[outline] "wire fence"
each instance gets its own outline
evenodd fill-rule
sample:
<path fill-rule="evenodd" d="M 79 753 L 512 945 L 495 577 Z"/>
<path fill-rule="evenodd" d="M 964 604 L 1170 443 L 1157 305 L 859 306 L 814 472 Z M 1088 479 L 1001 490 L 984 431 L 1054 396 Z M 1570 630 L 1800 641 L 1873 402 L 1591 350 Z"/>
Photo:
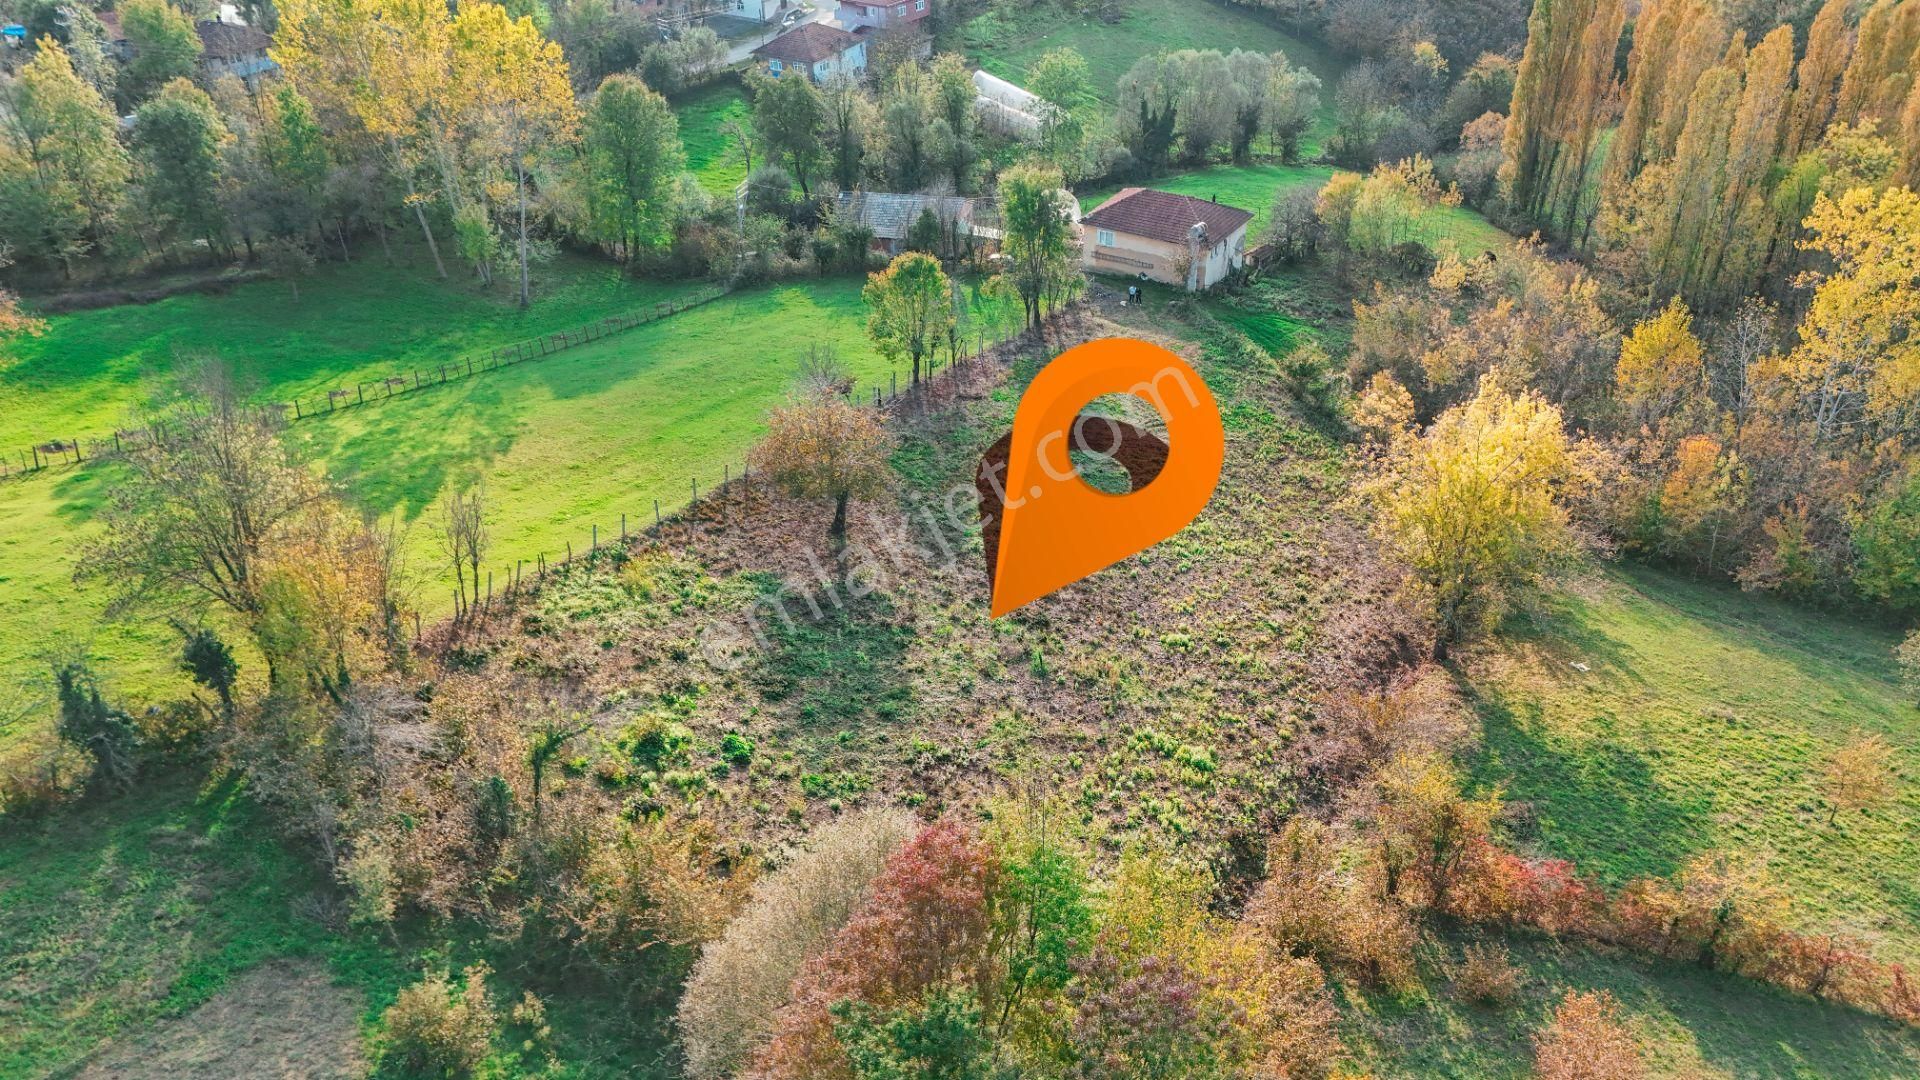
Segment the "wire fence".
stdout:
<path fill-rule="evenodd" d="M 655 499 L 638 514 L 622 514 L 604 530 L 598 521 L 572 527 L 583 544 L 565 540 L 560 548 L 480 571 L 477 578 L 468 582 L 469 595 L 450 588 L 452 619 L 427 628 L 440 635 L 439 645 L 450 646 L 469 631 L 486 624 L 493 616 L 513 611 L 520 601 L 552 577 L 580 565 L 590 566 L 625 549 L 630 542 L 652 538 L 709 499 L 719 504 L 723 515 L 726 502 L 736 487 L 749 494 L 756 479 L 744 462 L 737 468 L 725 464 L 719 482 L 702 489 L 699 478 L 689 478 L 686 501 L 670 507 Z M 869 387 L 849 386 L 846 396 L 864 406 L 882 410 L 910 407 L 934 398 L 967 375 L 981 359 L 1010 342 L 1033 340 L 1075 309 L 1071 308 L 1048 314 L 1039 328 L 1000 327 L 975 329 L 972 342 L 956 341 L 945 360 L 930 358 L 921 382 L 903 384 L 898 370 Z M 421 620 L 416 612 L 415 640 L 422 639 Z"/>
<path fill-rule="evenodd" d="M 281 413 L 288 420 L 302 420 L 376 402 L 543 358 L 706 305 L 728 294 L 727 286 L 711 286 L 691 294 L 610 316 L 566 330 L 558 331 L 452 360 L 427 370 L 408 368 L 386 376 L 283 401 L 263 402 L 258 408 Z M 153 436 L 146 429 L 123 429 L 106 436 L 75 436 L 48 440 L 20 449 L 16 455 L 0 456 L 0 480 L 60 465 L 78 465 L 87 461 L 117 456 L 147 444 Z"/>

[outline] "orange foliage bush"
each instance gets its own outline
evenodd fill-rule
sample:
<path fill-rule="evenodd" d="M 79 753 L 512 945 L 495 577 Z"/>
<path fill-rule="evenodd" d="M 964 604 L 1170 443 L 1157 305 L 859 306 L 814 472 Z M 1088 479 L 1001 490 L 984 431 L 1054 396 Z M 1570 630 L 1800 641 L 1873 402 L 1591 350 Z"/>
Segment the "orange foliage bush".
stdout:
<path fill-rule="evenodd" d="M 1608 992 L 1569 992 L 1556 1010 L 1552 1023 L 1536 1036 L 1535 1075 L 1540 1080 L 1637 1080 L 1646 1073 L 1631 1035 L 1617 1017 L 1617 1006 Z"/>
<path fill-rule="evenodd" d="M 846 1000 L 887 1007 L 910 1001 L 930 987 L 957 981 L 984 998 L 988 985 L 989 916 L 987 899 L 995 868 L 988 849 L 969 828 L 948 819 L 923 830 L 889 858 L 868 899 L 827 949 L 807 962 L 795 982 L 792 1000 L 779 1014 L 774 1038 L 757 1056 L 745 1076 L 757 1080 L 851 1080 L 851 1067 L 835 1036 L 831 1006 Z"/>

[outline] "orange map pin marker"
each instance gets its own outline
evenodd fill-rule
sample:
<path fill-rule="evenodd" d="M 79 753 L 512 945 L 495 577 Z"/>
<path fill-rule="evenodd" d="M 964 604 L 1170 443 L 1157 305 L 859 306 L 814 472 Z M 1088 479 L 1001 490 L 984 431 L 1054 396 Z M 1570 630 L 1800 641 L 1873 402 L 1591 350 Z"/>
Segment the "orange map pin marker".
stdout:
<path fill-rule="evenodd" d="M 1216 488 L 1225 455 L 1223 427 L 1216 402 L 1198 373 L 1175 353 L 1147 342 L 1113 337 L 1084 344 L 1059 355 L 1034 378 L 1022 398 L 1006 448 L 1003 517 L 988 525 L 992 567 L 991 615 L 997 617 L 1095 573 L 1176 534 L 1200 514 Z M 1106 394 L 1133 394 L 1156 408 L 1167 426 L 1165 445 L 1127 425 L 1081 416 L 1082 407 Z M 1077 445 L 1121 459 L 1135 480 L 1134 491 L 1118 495 L 1098 491 L 1079 476 L 1068 452 Z M 1146 460 L 1146 479 L 1118 452 L 1123 448 L 1137 462 Z"/>

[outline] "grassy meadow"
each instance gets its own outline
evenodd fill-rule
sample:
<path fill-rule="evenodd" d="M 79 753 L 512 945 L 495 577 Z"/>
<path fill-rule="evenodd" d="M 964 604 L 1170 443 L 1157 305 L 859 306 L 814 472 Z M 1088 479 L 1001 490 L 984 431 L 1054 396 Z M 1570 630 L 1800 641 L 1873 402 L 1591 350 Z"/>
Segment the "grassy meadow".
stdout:
<path fill-rule="evenodd" d="M 1522 977 L 1514 1001 L 1499 1007 L 1461 1001 L 1450 984 L 1467 939 L 1439 941 L 1421 958 L 1426 991 L 1400 996 L 1345 987 L 1343 1037 L 1356 1065 L 1372 1076 L 1434 1080 L 1526 1080 L 1532 1076 L 1532 1038 L 1568 990 L 1609 992 L 1619 1004 L 1620 1016 L 1644 1053 L 1648 1076 L 1684 1080 L 1888 1080 L 1920 1074 L 1920 1036 L 1889 1021 L 1686 964 L 1644 961 L 1534 937 L 1502 939 Z"/>
<path fill-rule="evenodd" d="M 736 81 L 729 79 L 716 82 L 682 96 L 673 103 L 686 156 L 688 169 L 699 181 L 703 189 L 717 200 L 731 201 L 747 171 L 736 140 L 721 130 L 728 121 L 748 123 L 751 110 L 745 89 Z"/>
<path fill-rule="evenodd" d="M 1474 666 L 1470 687 L 1486 732 L 1476 773 L 1532 808 L 1523 846 L 1566 859 L 1613 886 L 1638 876 L 1675 874 L 1697 853 L 1723 850 L 1760 864 L 1812 927 L 1841 928 L 1872 943 L 1889 959 L 1920 960 L 1920 731 L 1911 702 L 1900 696 L 1890 654 L 1898 636 L 1846 619 L 1662 572 L 1626 567 L 1571 586 L 1511 628 L 1505 645 Z M 1896 748 L 1898 799 L 1887 809 L 1843 815 L 1832 826 L 1818 784 L 1827 755 L 1859 734 L 1879 734 Z"/>
<path fill-rule="evenodd" d="M 1015 619 L 987 620 L 974 574 L 905 573 L 828 619 L 787 629 L 749 670 L 703 677 L 684 717 L 704 764 L 724 731 L 745 731 L 761 749 L 750 768 L 702 773 L 703 811 L 717 824 L 790 837 L 853 806 L 903 800 L 937 813 L 1014 785 L 1060 793 L 1114 850 L 1133 839 L 1205 837 L 1256 823 L 1296 796 L 1287 745 L 1297 733 L 1324 617 L 1340 603 L 1344 577 L 1325 557 L 1349 530 L 1339 498 L 1351 478 L 1341 445 L 1298 417 L 1259 353 L 1220 346 L 1220 325 L 1291 336 L 1318 324 L 1278 313 L 1170 303 L 1161 293 L 1094 332 L 1184 336 L 1221 404 L 1230 450 L 1220 498 L 1182 535 Z M 219 1046 L 268 1021 L 237 1006 L 265 977 L 291 971 L 313 1053 L 373 1030 L 380 1011 L 418 973 L 490 959 L 499 1001 L 531 988 L 547 999 L 562 1076 L 675 1076 L 664 996 L 635 1003 L 457 924 L 412 925 L 397 938 L 340 929 L 339 897 L 300 854 L 283 848 L 238 788 L 160 780 L 155 787 L 24 826 L 0 854 L 8 917 L 0 928 L 0 1075 L 55 1075 L 185 1038 Z M 1544 608 L 1511 648 L 1481 658 L 1461 674 L 1488 727 L 1476 774 L 1532 804 L 1540 834 L 1524 842 L 1612 876 L 1671 869 L 1704 820 L 1768 814 L 1736 777 L 1768 742 L 1804 755 L 1853 727 L 1898 731 L 1880 632 L 1665 575 L 1627 571 L 1581 585 Z M 496 510 L 497 561 L 598 520 L 606 530 L 693 471 L 736 459 L 783 388 L 795 341 L 832 341 L 866 380 L 884 368 L 862 345 L 856 282 L 844 279 L 763 287 L 558 357 L 293 427 L 370 509 L 416 516 L 450 485 L 484 479 Z M 1339 987 L 1350 1066 L 1384 1077 L 1526 1077 L 1532 1032 L 1568 988 L 1611 990 L 1660 1077 L 1903 1077 L 1920 1068 L 1920 1038 L 1872 1017 L 1701 970 L 1516 937 L 1508 942 L 1525 976 L 1518 1001 L 1503 1010 L 1460 1003 L 1448 986 L 1461 942 L 1444 939 L 1425 947 L 1425 990 L 1395 996 Z M 504 630 L 491 664 L 538 673 L 544 649 L 583 659 L 567 677 L 582 693 L 657 696 L 684 690 L 682 667 L 648 664 L 711 618 L 713 597 L 749 598 L 783 567 L 781 544 L 820 532 L 821 507 L 776 504 L 768 517 L 672 527 L 655 573 L 698 581 L 685 608 L 637 599 L 603 569 L 568 572 L 537 603 L 541 637 Z M 903 424 L 895 466 L 905 489 L 936 494 L 969 475 L 982 445 L 1004 430 L 1041 353 L 946 413 Z M 1881 853 L 1873 863 L 1830 858 L 1830 889 L 1855 880 L 1886 895 L 1906 858 L 1892 818 L 1847 822 L 1842 836 Z M 1757 731 L 1725 753 L 1695 734 L 1714 702 Z M 1589 730 L 1603 713 L 1648 769 L 1600 784 L 1621 757 Z M 1633 799 L 1672 806 L 1700 788 L 1726 805 L 1647 815 Z M 1799 796 L 1779 803 L 1812 843 L 1824 818 Z M 503 1049 L 495 1075 L 528 1071 Z M 1781 875 L 1818 869 L 1814 850 Z M 596 736 L 580 743 L 581 755 L 609 752 Z"/>
<path fill-rule="evenodd" d="M 407 522 L 411 567 L 421 581 L 420 604 L 431 615 L 451 607 L 450 576 L 442 573 L 435 519 L 440 498 L 456 488 L 486 488 L 498 584 L 517 559 L 554 558 L 589 544 L 596 524 L 603 540 L 617 536 L 623 513 L 634 529 L 650 521 L 655 499 L 668 512 L 687 502 L 695 479 L 704 491 L 738 470 L 770 407 L 781 401 L 791 384 L 795 361 L 808 344 L 832 345 L 854 374 L 862 395 L 896 376 L 867 339 L 860 278 L 849 276 L 743 290 L 700 308 L 547 358 L 291 425 L 291 434 L 365 511 Z M 114 464 L 87 462 L 0 482 L 0 686 L 24 698 L 49 701 L 45 689 L 15 690 L 44 680 L 48 652 L 80 645 L 92 651 L 117 694 L 148 701 L 186 688 L 172 662 L 175 634 L 158 621 L 103 623 L 103 594 L 71 583 L 80 544 L 116 473 Z M 46 709 L 0 712 L 0 755 L 44 725 Z M 392 279 L 394 308 L 416 310 L 433 302 L 441 289 L 416 277 Z M 235 313 L 273 307 L 276 286 L 252 284 L 223 299 Z M 84 316 L 65 318 L 39 343 L 83 340 Z M 147 323 L 152 336 L 123 343 L 130 355 L 165 355 L 165 337 Z M 94 314 L 125 323 L 155 316 L 135 307 Z M 271 332 L 256 324 L 221 329 L 234 340 L 251 332 L 272 343 Z M 464 348 L 492 343 L 456 327 Z M 522 322 L 502 323 L 501 340 L 521 336 Z M 355 370 L 351 358 L 334 358 L 326 370 Z M 283 363 L 281 385 L 294 385 L 298 375 Z M 655 296 L 658 287 L 641 284 L 630 295 Z M 336 298 L 308 292 L 313 309 Z M 104 380 L 101 392 L 138 390 Z M 311 375 L 298 385 L 333 385 Z M 268 354 L 285 359 L 296 354 L 278 347 Z"/>
<path fill-rule="evenodd" d="M 486 1076 L 665 1077 L 669 1036 L 657 1004 L 642 1002 L 630 1016 L 593 998 L 564 993 L 565 977 L 457 923 L 416 930 L 399 937 L 343 932 L 337 894 L 306 853 L 282 844 L 272 823 L 237 783 L 216 780 L 198 787 L 178 777 L 153 777 L 134 793 L 90 802 L 61 815 L 15 828 L 0 849 L 0 874 L 7 910 L 0 934 L 0 1076 L 167 1077 L 171 1080 L 215 1080 L 268 1073 L 267 1060 L 283 1065 L 287 1076 L 358 1075 L 365 1064 L 364 1034 L 402 988 L 428 971 L 455 971 L 479 959 L 491 962 L 494 1000 L 510 1004 L 529 988 L 548 1000 L 551 1045 L 570 1063 L 563 1071 L 543 1073 L 537 1052 L 523 1057 L 511 1048 L 533 1033 L 513 1025 L 504 1048 L 482 1067 Z"/>
<path fill-rule="evenodd" d="M 284 284 L 265 282 L 238 286 L 224 295 L 197 295 L 51 317 L 45 336 L 11 341 L 0 356 L 0 450 L 13 458 L 32 441 L 109 435 L 143 408 L 173 392 L 177 375 L 199 357 L 218 357 L 264 401 L 318 393 L 415 367 L 425 369 L 495 346 L 566 329 L 696 290 L 698 284 L 637 281 L 606 260 L 562 253 L 534 271 L 535 303 L 524 312 L 504 275 L 488 290 L 457 266 L 450 266 L 451 281 L 437 280 L 424 247 L 396 247 L 401 265 L 389 266 L 365 245 L 351 264 L 325 263 L 301 285 L 298 303 Z"/>
<path fill-rule="evenodd" d="M 1093 17 L 1067 15 L 1053 9 L 1039 10 L 1008 20 L 998 16 L 977 18 L 968 29 L 967 46 L 985 71 L 1023 85 L 1027 68 L 1042 54 L 1062 46 L 1077 49 L 1088 61 L 1095 90 L 1102 102 L 1111 105 L 1119 80 L 1139 58 L 1161 51 L 1188 49 L 1242 49 L 1264 52 L 1284 52 L 1292 63 L 1311 69 L 1327 84 L 1326 101 L 1342 65 L 1319 45 L 1288 34 L 1255 10 L 1212 0 L 1184 0 L 1178 3 L 1126 0 L 1124 17 L 1113 25 Z"/>

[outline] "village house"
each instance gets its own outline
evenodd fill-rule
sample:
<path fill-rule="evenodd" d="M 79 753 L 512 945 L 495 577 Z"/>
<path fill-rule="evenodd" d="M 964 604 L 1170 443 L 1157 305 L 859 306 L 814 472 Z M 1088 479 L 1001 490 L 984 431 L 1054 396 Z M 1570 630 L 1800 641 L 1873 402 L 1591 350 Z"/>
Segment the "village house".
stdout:
<path fill-rule="evenodd" d="M 1129 186 L 1083 217 L 1083 266 L 1088 272 L 1123 274 L 1178 285 L 1193 291 L 1209 289 L 1245 265 L 1246 231 L 1253 214 L 1212 200 Z"/>
<path fill-rule="evenodd" d="M 195 27 L 202 44 L 202 68 L 209 79 L 229 74 L 239 79 L 251 90 L 257 89 L 263 77 L 279 70 L 278 65 L 267 55 L 273 41 L 266 33 L 249 26 L 216 21 L 199 21 Z"/>
<path fill-rule="evenodd" d="M 842 192 L 837 199 L 837 212 L 843 217 L 851 218 L 873 234 L 872 248 L 891 257 L 905 251 L 910 231 L 925 213 L 930 211 L 940 223 L 946 242 L 956 247 L 969 240 L 985 238 L 998 239 L 997 231 L 982 228 L 976 220 L 977 200 L 955 196 L 906 194 L 874 192 Z"/>
<path fill-rule="evenodd" d="M 919 22 L 930 14 L 930 0 L 840 0 L 834 18 L 842 25 L 856 30 L 863 27 L 875 30 L 885 30 Z"/>
<path fill-rule="evenodd" d="M 863 76 L 867 67 L 867 40 L 864 36 L 824 23 L 811 21 L 773 39 L 752 52 L 767 73 L 778 78 L 799 70 L 817 84 L 823 84 L 838 75 L 845 74 L 857 79 Z"/>

